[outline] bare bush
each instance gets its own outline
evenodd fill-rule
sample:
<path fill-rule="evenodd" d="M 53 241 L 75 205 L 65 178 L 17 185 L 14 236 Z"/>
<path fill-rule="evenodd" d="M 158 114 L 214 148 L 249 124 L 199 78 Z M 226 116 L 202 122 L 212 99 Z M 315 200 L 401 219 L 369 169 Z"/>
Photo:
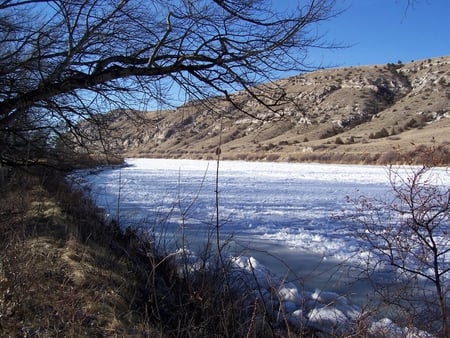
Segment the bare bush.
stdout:
<path fill-rule="evenodd" d="M 381 155 L 377 162 L 380 164 L 386 165 L 400 163 L 404 160 L 403 159 L 401 155 L 398 151 L 394 150 L 388 150 Z"/>
<path fill-rule="evenodd" d="M 449 337 L 449 309 L 447 301 L 450 289 L 450 235 L 449 231 L 450 215 L 450 190 L 447 184 L 427 166 L 407 168 L 389 168 L 389 174 L 392 196 L 386 200 L 363 197 L 355 201 L 357 206 L 356 211 L 352 216 L 354 231 L 362 241 L 363 249 L 368 251 L 366 271 L 370 276 L 377 294 L 392 316 L 407 323 L 433 331 L 443 337 Z M 375 278 L 380 271 L 384 271 L 385 278 L 384 282 Z M 446 170 L 443 177 L 449 179 L 449 174 Z"/>

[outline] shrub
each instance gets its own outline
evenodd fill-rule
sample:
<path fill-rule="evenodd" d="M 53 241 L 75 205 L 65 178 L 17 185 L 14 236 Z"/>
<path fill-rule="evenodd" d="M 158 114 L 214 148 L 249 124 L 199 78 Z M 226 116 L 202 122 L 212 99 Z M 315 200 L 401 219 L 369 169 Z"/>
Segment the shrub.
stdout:
<path fill-rule="evenodd" d="M 381 155 L 377 162 L 379 164 L 384 164 L 382 165 L 390 164 L 401 163 L 403 159 L 400 153 L 394 150 L 389 150 Z"/>
<path fill-rule="evenodd" d="M 432 331 L 445 338 L 450 334 L 448 324 L 450 317 L 447 301 L 450 291 L 449 285 L 450 269 L 448 258 L 450 239 L 448 232 L 448 222 L 450 218 L 450 190 L 432 174 L 429 167 L 388 169 L 393 198 L 384 200 L 364 197 L 354 200 L 357 211 L 351 216 L 354 232 L 362 241 L 363 250 L 368 252 L 368 260 L 364 268 L 371 280 L 372 273 L 381 268 L 390 273 L 390 283 L 372 282 L 382 303 L 388 306 L 400 318 L 427 330 Z"/>
<path fill-rule="evenodd" d="M 270 154 L 266 156 L 266 160 L 269 161 L 277 161 L 280 157 L 280 155 L 278 154 Z"/>
<path fill-rule="evenodd" d="M 382 129 L 375 133 L 376 134 L 371 133 L 369 136 L 369 138 L 374 139 L 381 138 L 389 136 L 389 132 L 384 128 L 382 128 Z"/>
<path fill-rule="evenodd" d="M 329 128 L 320 135 L 320 139 L 323 139 L 331 137 L 341 132 L 342 128 L 336 126 L 332 126 L 334 127 Z"/>
<path fill-rule="evenodd" d="M 340 145 L 344 144 L 343 140 L 339 137 L 338 136 L 335 140 L 335 144 Z"/>

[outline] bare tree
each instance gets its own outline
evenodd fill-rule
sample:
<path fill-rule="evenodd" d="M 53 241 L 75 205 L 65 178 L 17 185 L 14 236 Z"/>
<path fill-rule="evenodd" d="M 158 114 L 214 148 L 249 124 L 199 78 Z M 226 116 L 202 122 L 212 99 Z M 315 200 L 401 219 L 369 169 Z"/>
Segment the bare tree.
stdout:
<path fill-rule="evenodd" d="M 387 281 L 373 280 L 376 291 L 391 308 L 396 308 L 395 313 L 408 314 L 415 324 L 429 326 L 426 328 L 435 330 L 445 337 L 449 336 L 449 310 L 447 302 L 450 288 L 450 190 L 447 184 L 427 166 L 411 168 L 389 168 L 389 174 L 392 191 L 392 199 L 388 200 L 361 198 L 357 201 L 357 212 L 352 216 L 355 232 L 363 241 L 365 248 L 370 253 L 367 264 L 370 272 L 384 270 L 389 272 Z M 448 177 L 448 171 L 443 175 Z"/>
<path fill-rule="evenodd" d="M 189 97 L 199 99 L 220 94 L 231 100 L 230 92 L 244 89 L 254 97 L 254 86 L 269 80 L 284 71 L 301 71 L 307 69 L 305 58 L 309 47 L 326 47 L 321 37 L 317 35 L 314 25 L 333 16 L 334 0 L 313 0 L 303 1 L 289 13 L 275 11 L 266 0 L 237 1 L 233 0 L 147 0 L 76 0 L 72 1 L 12 0 L 0 0 L 0 125 L 1 161 L 16 163 L 28 160 L 22 156 L 15 158 L 17 142 L 30 150 L 34 146 L 29 137 L 30 133 L 43 139 L 69 132 L 76 134 L 81 142 L 85 136 L 79 129 L 78 122 L 83 119 L 96 120 L 99 115 L 109 110 L 131 107 L 146 108 L 146 102 L 156 102 L 162 106 L 168 105 L 174 87 L 188 93 Z"/>

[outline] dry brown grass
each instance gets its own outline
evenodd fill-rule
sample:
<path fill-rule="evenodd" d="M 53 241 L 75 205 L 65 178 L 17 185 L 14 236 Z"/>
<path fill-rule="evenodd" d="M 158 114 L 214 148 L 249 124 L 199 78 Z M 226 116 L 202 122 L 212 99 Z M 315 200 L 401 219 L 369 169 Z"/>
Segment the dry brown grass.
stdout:
<path fill-rule="evenodd" d="M 249 307 L 244 301 L 243 290 L 236 292 L 226 287 L 227 274 L 224 267 L 202 270 L 194 274 L 180 275 L 173 254 L 157 254 L 150 238 L 140 234 L 136 227 L 121 231 L 115 224 L 105 221 L 100 211 L 78 191 L 73 191 L 55 172 L 40 168 L 35 173 L 14 171 L 10 177 L 7 185 L 2 187 L 0 208 L 0 336 L 17 337 L 95 336 L 100 337 L 197 337 L 201 336 L 258 337 L 302 336 L 305 332 L 289 330 L 282 325 L 270 323 L 272 319 L 264 307 L 253 305 Z M 201 254 L 210 259 L 213 252 L 205 252 Z M 204 247 L 211 249 L 211 242 Z"/>
<path fill-rule="evenodd" d="M 4 188 L 1 200 L 0 224 L 2 248 L 0 252 L 1 257 L 0 276 L 0 331 L 2 336 L 91 336 L 139 334 L 147 329 L 141 314 L 135 311 L 139 308 L 139 302 L 134 300 L 139 296 L 139 276 L 132 263 L 123 252 L 111 250 L 110 244 L 122 241 L 103 221 L 94 207 L 77 193 L 72 192 L 48 176 L 37 176 L 16 172 L 8 186 Z"/>

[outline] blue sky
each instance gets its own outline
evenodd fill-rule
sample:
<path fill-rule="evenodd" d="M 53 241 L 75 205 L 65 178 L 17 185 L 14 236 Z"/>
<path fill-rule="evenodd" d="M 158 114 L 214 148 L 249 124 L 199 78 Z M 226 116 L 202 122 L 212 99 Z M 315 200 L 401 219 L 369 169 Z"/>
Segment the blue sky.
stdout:
<path fill-rule="evenodd" d="M 450 0 L 415 0 L 413 4 L 408 7 L 408 0 L 337 0 L 339 8 L 348 8 L 345 12 L 321 25 L 320 31 L 325 34 L 326 39 L 349 45 L 349 48 L 330 51 L 311 51 L 311 62 L 327 65 L 348 66 L 394 63 L 401 61 L 405 63 L 411 61 L 441 56 L 450 55 Z"/>

